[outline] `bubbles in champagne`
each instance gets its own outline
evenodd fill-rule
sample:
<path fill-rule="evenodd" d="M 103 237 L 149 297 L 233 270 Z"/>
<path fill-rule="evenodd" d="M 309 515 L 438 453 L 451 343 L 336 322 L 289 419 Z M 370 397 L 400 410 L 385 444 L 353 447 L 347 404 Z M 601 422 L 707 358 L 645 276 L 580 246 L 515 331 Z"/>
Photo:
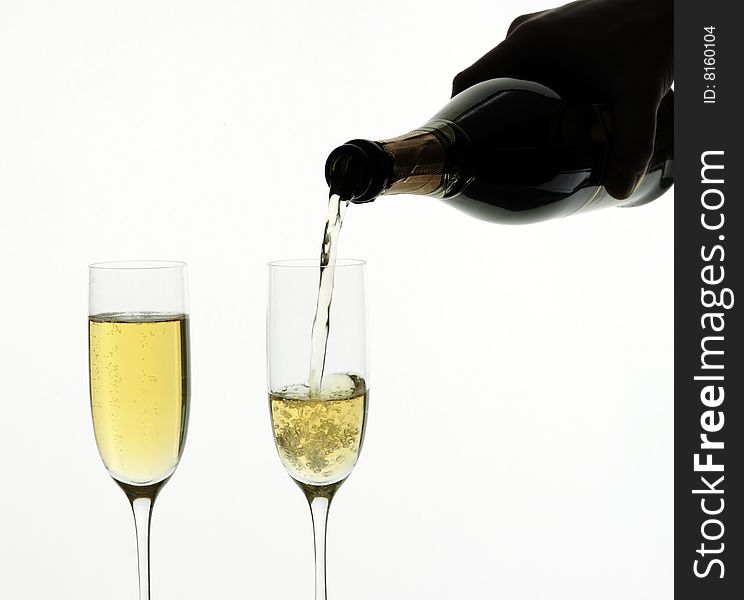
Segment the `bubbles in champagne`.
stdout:
<path fill-rule="evenodd" d="M 161 481 L 171 475 L 179 460 L 184 438 L 188 413 L 188 326 L 186 315 L 144 313 L 94 315 L 90 318 L 89 329 L 91 405 L 96 442 L 103 461 L 112 476 L 121 482 L 133 485 L 147 485 Z"/>
<path fill-rule="evenodd" d="M 339 373 L 325 377 L 319 396 L 313 396 L 306 385 L 285 386 L 270 394 L 271 415 L 276 445 L 283 464 L 292 477 L 302 483 L 312 485 L 326 485 L 343 481 L 349 474 L 357 461 L 363 437 L 368 392 L 363 379 L 357 375 Z"/>

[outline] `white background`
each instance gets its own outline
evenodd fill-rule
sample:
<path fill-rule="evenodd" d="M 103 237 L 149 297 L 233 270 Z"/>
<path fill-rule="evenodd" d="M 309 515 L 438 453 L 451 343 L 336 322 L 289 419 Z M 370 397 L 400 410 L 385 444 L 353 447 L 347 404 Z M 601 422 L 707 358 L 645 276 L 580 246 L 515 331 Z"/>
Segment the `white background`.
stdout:
<path fill-rule="evenodd" d="M 235 598 L 312 598 L 311 517 L 300 492 L 286 475 L 273 449 L 265 391 L 264 320 L 267 260 L 314 256 L 319 247 L 326 202 L 323 162 L 333 146 L 355 137 L 386 138 L 419 126 L 448 99 L 452 77 L 500 40 L 513 16 L 546 7 L 544 2 L 397 0 L 251 3 L 243 1 L 1 1 L 0 8 L 0 306 L 3 314 L 0 353 L 0 598 L 136 598 L 135 532 L 125 497 L 108 477 L 96 453 L 87 400 L 87 263 L 100 260 L 154 258 L 186 260 L 190 265 L 193 378 L 191 425 L 183 462 L 157 502 L 153 528 L 153 598 L 160 599 Z M 513 227 L 481 223 L 427 198 L 392 197 L 349 209 L 339 255 L 367 259 L 371 332 L 372 393 L 366 445 L 357 469 L 335 500 L 329 524 L 329 598 L 654 599 L 672 598 L 672 196 L 671 192 L 647 208 L 606 211 L 538 225 Z"/>

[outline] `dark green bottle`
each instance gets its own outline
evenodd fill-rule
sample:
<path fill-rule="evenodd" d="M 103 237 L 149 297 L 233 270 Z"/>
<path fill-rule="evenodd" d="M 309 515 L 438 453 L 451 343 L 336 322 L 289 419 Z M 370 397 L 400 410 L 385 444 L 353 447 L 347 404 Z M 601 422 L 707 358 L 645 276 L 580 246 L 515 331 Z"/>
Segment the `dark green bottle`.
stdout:
<path fill-rule="evenodd" d="M 477 84 L 454 97 L 445 107 L 423 126 L 403 136 L 383 141 L 353 140 L 333 150 L 326 161 L 326 178 L 333 192 L 355 203 L 369 202 L 382 195 L 417 194 L 435 197 L 477 218 L 504 223 L 526 223 L 570 215 L 580 211 L 609 206 L 638 206 L 659 198 L 673 183 L 673 95 L 668 94 L 658 112 L 655 148 L 645 176 L 628 200 L 616 200 L 607 193 L 602 184 L 612 133 L 610 113 L 606 106 L 561 97 L 549 88 L 533 82 L 511 79 L 495 79 Z"/>

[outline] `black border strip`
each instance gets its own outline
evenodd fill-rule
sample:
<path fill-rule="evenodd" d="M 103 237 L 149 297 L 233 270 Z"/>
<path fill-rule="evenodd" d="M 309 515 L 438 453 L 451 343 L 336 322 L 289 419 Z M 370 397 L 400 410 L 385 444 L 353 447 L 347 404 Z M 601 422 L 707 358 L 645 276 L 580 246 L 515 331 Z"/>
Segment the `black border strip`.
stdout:
<path fill-rule="evenodd" d="M 742 426 L 742 395 L 741 328 L 736 293 L 743 294 L 738 300 L 744 304 L 741 252 L 744 221 L 742 214 L 744 167 L 740 145 L 744 99 L 741 92 L 742 65 L 744 61 L 744 26 L 736 15 L 742 7 L 732 0 L 675 1 L 675 401 L 675 599 L 730 600 L 744 598 L 744 539 L 741 515 L 744 510 L 742 494 L 744 430 Z"/>

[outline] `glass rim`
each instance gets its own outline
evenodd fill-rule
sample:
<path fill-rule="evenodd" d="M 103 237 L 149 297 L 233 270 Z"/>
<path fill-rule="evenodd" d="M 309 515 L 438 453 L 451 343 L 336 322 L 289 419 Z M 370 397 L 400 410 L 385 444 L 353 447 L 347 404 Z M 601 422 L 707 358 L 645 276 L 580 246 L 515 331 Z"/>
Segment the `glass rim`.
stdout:
<path fill-rule="evenodd" d="M 266 265 L 270 268 L 312 268 L 316 269 L 320 268 L 320 262 L 318 258 L 313 259 L 288 259 L 272 261 Z M 337 259 L 336 261 L 335 268 L 352 267 L 362 267 L 366 265 L 366 261 L 359 259 Z"/>
<path fill-rule="evenodd" d="M 92 263 L 88 265 L 89 269 L 112 270 L 139 270 L 162 269 L 172 269 L 185 268 L 187 264 L 181 261 L 153 260 L 123 260 L 121 261 L 111 261 Z"/>

